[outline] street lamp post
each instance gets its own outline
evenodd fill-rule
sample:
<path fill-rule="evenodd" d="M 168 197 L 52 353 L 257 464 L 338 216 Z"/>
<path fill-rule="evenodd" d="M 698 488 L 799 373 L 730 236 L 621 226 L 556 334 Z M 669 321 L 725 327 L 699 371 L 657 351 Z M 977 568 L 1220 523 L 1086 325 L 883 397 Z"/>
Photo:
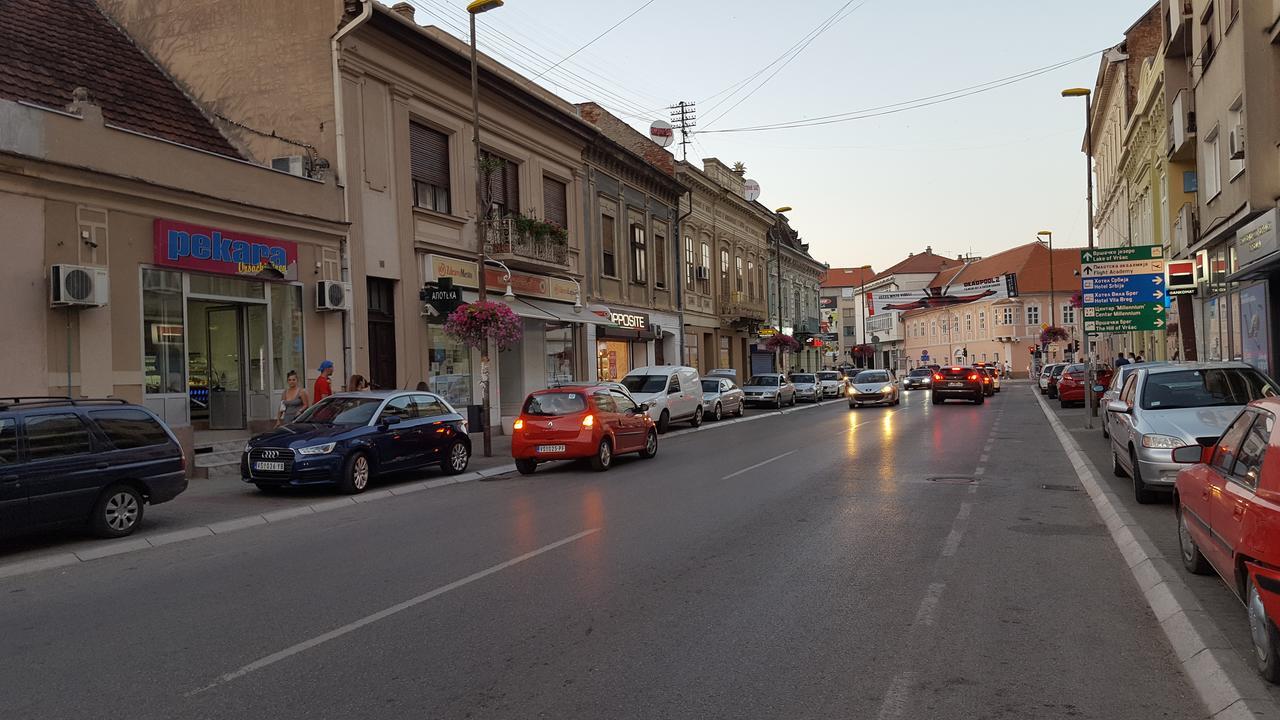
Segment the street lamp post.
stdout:
<path fill-rule="evenodd" d="M 473 140 L 475 159 L 476 185 L 476 217 L 475 222 L 478 298 L 481 303 L 487 300 L 486 284 L 484 215 L 487 210 L 484 201 L 484 177 L 482 171 L 480 131 L 480 122 L 476 28 L 476 15 L 503 6 L 503 0 L 473 0 L 467 7 L 470 23 L 470 63 L 473 122 Z M 492 341 L 486 337 L 481 359 L 481 372 L 483 451 L 485 457 L 492 457 L 492 435 L 490 417 L 491 409 L 490 386 L 490 360 Z"/>
<path fill-rule="evenodd" d="M 1087 247 L 1092 249 L 1094 245 L 1093 185 L 1092 166 L 1091 91 L 1087 88 L 1078 87 L 1065 89 L 1060 93 L 1064 97 L 1083 97 L 1085 101 L 1085 129 L 1087 200 Z M 1090 350 L 1088 333 L 1085 329 L 1083 306 L 1080 313 L 1081 330 L 1087 365 L 1086 376 L 1086 428 L 1092 428 L 1092 418 L 1097 415 L 1096 397 L 1092 389 L 1095 381 L 1095 368 L 1094 353 Z"/>
<path fill-rule="evenodd" d="M 1053 255 L 1052 232 L 1047 230 L 1041 230 L 1036 234 L 1040 237 L 1047 237 L 1049 253 L 1049 274 L 1050 300 L 1050 315 L 1049 326 L 1056 326 L 1056 298 L 1053 268 Z"/>
<path fill-rule="evenodd" d="M 781 244 L 783 231 L 782 222 L 783 213 L 792 211 L 792 206 L 783 206 L 775 209 L 776 216 L 775 227 L 777 231 L 775 237 L 775 253 L 777 324 L 775 330 L 778 335 L 782 335 L 783 311 L 783 302 L 781 256 Z M 782 360 L 784 356 L 780 348 L 777 350 L 776 365 L 780 374 L 784 373 Z"/>

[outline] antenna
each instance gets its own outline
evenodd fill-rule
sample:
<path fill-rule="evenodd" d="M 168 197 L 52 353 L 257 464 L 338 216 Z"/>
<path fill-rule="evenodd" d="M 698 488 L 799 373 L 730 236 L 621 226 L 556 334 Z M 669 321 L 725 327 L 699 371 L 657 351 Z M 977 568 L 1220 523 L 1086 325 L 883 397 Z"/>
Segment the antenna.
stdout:
<path fill-rule="evenodd" d="M 687 161 L 687 147 L 691 140 L 691 129 L 696 126 L 696 102 L 681 101 L 669 107 L 672 125 L 680 130 L 681 134 L 680 146 L 681 144 L 682 161 Z"/>

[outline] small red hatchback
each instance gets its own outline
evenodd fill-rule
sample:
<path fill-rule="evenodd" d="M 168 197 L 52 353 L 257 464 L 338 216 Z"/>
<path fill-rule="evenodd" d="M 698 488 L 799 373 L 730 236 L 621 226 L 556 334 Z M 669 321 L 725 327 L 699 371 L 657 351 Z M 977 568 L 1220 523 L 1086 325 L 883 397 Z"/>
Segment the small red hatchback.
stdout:
<path fill-rule="evenodd" d="M 1082 406 L 1086 403 L 1085 382 L 1087 366 L 1083 364 L 1072 364 L 1063 371 L 1056 384 L 1057 395 L 1062 408 L 1078 403 Z M 1109 366 L 1099 365 L 1095 367 L 1095 386 L 1100 385 L 1105 387 L 1111 383 L 1112 371 Z M 1103 393 L 1095 391 L 1095 398 L 1100 400 Z"/>
<path fill-rule="evenodd" d="M 513 426 L 512 453 L 518 472 L 528 475 L 534 473 L 539 462 L 570 459 L 589 459 L 594 470 L 608 470 L 616 455 L 634 452 L 647 459 L 656 456 L 658 435 L 654 421 L 647 415 L 647 405 L 638 404 L 622 390 L 604 386 L 582 385 L 558 387 L 530 394 Z"/>
<path fill-rule="evenodd" d="M 1178 537 L 1183 565 L 1194 574 L 1218 573 L 1244 604 L 1247 611 L 1258 672 L 1271 682 L 1280 682 L 1280 638 L 1276 623 L 1280 616 L 1280 435 L 1275 418 L 1280 412 L 1280 398 L 1271 397 L 1252 402 L 1241 412 L 1212 447 L 1188 446 L 1173 450 L 1173 460 L 1195 464 L 1179 473 L 1175 485 L 1174 506 L 1178 522 Z"/>

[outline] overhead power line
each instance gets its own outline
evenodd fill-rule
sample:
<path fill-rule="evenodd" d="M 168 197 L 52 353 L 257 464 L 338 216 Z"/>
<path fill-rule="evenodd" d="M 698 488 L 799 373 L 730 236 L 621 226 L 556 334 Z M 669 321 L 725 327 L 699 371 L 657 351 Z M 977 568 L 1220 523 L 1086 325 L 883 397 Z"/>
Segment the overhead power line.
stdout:
<path fill-rule="evenodd" d="M 535 80 L 540 77 L 548 71 L 557 67 L 564 62 L 588 47 L 604 36 L 653 3 L 656 0 L 647 0 L 643 4 L 586 43 L 569 54 L 533 78 Z"/>

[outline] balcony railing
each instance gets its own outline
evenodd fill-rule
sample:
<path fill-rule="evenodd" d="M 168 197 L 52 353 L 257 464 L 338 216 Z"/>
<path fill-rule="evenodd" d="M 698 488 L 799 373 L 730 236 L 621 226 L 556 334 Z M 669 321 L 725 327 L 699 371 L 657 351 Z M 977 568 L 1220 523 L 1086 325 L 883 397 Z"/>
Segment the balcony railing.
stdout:
<path fill-rule="evenodd" d="M 569 261 L 569 250 L 567 238 L 544 234 L 536 234 L 521 230 L 513 218 L 485 221 L 485 252 L 496 259 L 518 265 L 522 264 L 542 268 L 567 269 Z"/>
<path fill-rule="evenodd" d="M 738 292 L 731 292 L 726 294 L 722 294 L 719 300 L 719 314 L 724 321 L 729 323 L 740 322 L 762 322 L 767 318 L 763 298 L 752 300 L 746 293 Z"/>

